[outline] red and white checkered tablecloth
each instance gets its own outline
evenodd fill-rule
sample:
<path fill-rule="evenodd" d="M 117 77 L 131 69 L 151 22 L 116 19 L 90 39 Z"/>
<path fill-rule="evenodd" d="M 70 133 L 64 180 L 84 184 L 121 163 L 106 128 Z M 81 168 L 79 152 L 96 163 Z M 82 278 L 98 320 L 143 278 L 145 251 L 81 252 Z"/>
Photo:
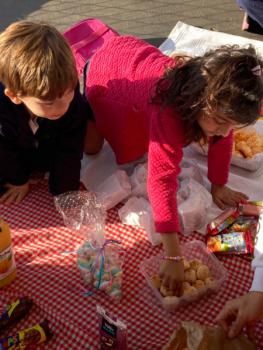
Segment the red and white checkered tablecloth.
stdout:
<path fill-rule="evenodd" d="M 75 250 L 82 240 L 77 233 L 64 227 L 62 219 L 55 209 L 52 198 L 47 192 L 46 184 L 42 184 L 33 189 L 26 199 L 20 205 L 7 208 L 0 205 L 0 213 L 9 224 L 12 231 L 15 254 L 18 270 L 17 278 L 10 286 L 0 291 L 0 307 L 20 296 L 30 296 L 36 304 L 28 318 L 19 323 L 18 328 L 28 327 L 46 318 L 50 321 L 50 325 L 54 335 L 51 341 L 40 348 L 43 349 L 70 350 L 99 349 L 98 338 L 98 322 L 96 312 L 96 303 L 100 305 L 120 318 L 127 325 L 128 333 L 128 348 L 134 350 L 160 350 L 180 321 L 185 320 L 193 320 L 205 324 L 213 324 L 216 316 L 226 301 L 247 291 L 250 287 L 252 276 L 250 269 L 250 263 L 238 257 L 226 257 L 221 259 L 229 273 L 227 282 L 217 295 L 210 295 L 173 313 L 168 313 L 159 307 L 139 270 L 139 265 L 142 260 L 158 253 L 161 248 L 153 248 L 147 240 L 145 231 L 119 223 L 116 209 L 111 210 L 108 215 L 107 230 L 107 238 L 120 239 L 127 250 L 124 263 L 123 300 L 114 302 L 106 295 L 100 292 L 90 296 L 84 296 L 82 292 L 82 281 L 76 265 L 76 254 L 62 255 L 65 251 Z M 263 349 L 263 323 L 259 323 L 256 334 L 259 349 Z M 203 236 L 196 235 L 189 237 L 203 240 Z"/>

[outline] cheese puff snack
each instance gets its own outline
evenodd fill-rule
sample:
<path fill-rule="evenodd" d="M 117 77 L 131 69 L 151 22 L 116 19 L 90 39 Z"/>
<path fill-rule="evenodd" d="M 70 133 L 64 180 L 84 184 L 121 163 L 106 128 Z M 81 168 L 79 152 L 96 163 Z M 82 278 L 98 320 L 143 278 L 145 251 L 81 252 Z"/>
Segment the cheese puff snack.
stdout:
<path fill-rule="evenodd" d="M 263 152 L 263 136 L 259 135 L 256 131 L 246 130 L 239 130 L 234 133 L 234 137 L 233 154 L 236 155 L 240 156 L 247 159 L 253 158 L 254 155 Z"/>
<path fill-rule="evenodd" d="M 176 301 L 177 303 L 181 296 L 189 296 L 198 293 L 198 290 L 207 288 L 216 287 L 216 281 L 212 277 L 208 266 L 204 264 L 199 260 L 194 260 L 188 261 L 184 258 L 185 280 L 182 284 L 182 294 L 179 296 L 174 295 L 172 291 L 166 288 L 162 283 L 162 281 L 159 276 L 155 274 L 151 276 L 151 283 L 160 293 L 165 300 L 164 301 L 166 305 L 169 305 Z"/>

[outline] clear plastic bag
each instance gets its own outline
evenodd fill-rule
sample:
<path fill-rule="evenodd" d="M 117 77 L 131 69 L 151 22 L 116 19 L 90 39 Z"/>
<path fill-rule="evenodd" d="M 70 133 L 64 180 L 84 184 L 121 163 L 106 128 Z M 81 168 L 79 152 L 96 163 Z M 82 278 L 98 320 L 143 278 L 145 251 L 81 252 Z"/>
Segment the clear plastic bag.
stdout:
<path fill-rule="evenodd" d="M 200 170 L 198 165 L 196 161 L 192 160 L 186 160 L 184 158 L 180 164 L 181 172 L 178 177 L 179 180 L 182 181 L 186 179 L 192 179 L 201 184 L 202 185 L 204 184 L 203 177 Z"/>
<path fill-rule="evenodd" d="M 148 199 L 147 186 L 147 179 L 148 173 L 147 166 L 148 168 L 148 163 L 144 163 L 142 164 L 138 164 L 135 168 L 130 178 L 132 189 L 132 195 L 137 196 L 141 196 L 147 199 Z"/>
<path fill-rule="evenodd" d="M 131 185 L 127 173 L 123 170 L 118 169 L 108 177 L 97 187 L 97 191 L 98 197 L 103 204 L 107 210 L 112 208 L 116 205 L 121 202 L 128 197 L 131 193 Z"/>
<path fill-rule="evenodd" d="M 100 201 L 95 193 L 84 191 L 72 191 L 55 197 L 55 206 L 62 216 L 65 224 L 68 228 L 78 230 L 82 234 L 84 239 L 83 243 L 79 248 L 77 252 L 77 263 L 86 287 L 103 290 L 112 297 L 121 297 L 122 273 L 122 266 L 124 258 L 124 252 L 119 241 L 109 239 L 105 239 L 105 225 L 106 211 L 103 205 Z"/>
<path fill-rule="evenodd" d="M 177 196 L 180 200 L 178 204 L 178 209 L 180 220 L 181 228 L 184 235 L 190 235 L 194 231 L 198 230 L 205 224 L 206 220 L 206 216 L 207 210 L 211 207 L 212 203 L 212 197 L 210 193 L 206 189 L 206 188 L 196 181 L 190 178 L 189 178 L 182 181 Z"/>
<path fill-rule="evenodd" d="M 101 246 L 105 239 L 104 235 L 106 212 L 104 207 L 102 203 L 98 200 L 97 196 L 94 192 L 82 191 L 71 191 L 54 197 L 54 202 L 56 208 L 62 216 L 64 223 L 68 228 L 78 230 L 82 233 L 86 241 L 87 239 L 96 240 Z"/>
<path fill-rule="evenodd" d="M 134 196 L 129 199 L 118 211 L 119 216 L 122 223 L 134 226 L 138 226 L 145 229 L 148 238 L 152 245 L 157 245 L 161 243 L 161 235 L 155 231 L 154 223 L 150 203 L 146 199 L 142 197 L 138 197 Z"/>

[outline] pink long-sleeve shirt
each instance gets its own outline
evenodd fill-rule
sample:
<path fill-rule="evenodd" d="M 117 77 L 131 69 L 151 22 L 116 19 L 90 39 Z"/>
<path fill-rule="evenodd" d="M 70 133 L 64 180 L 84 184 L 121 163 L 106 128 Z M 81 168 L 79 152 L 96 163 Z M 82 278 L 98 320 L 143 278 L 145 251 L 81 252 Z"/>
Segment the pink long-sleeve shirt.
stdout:
<path fill-rule="evenodd" d="M 134 161 L 148 152 L 148 191 L 157 232 L 180 232 L 177 207 L 176 194 L 178 186 L 177 178 L 180 171 L 180 164 L 185 144 L 185 130 L 180 116 L 169 107 L 162 109 L 157 105 L 151 104 L 151 98 L 154 94 L 156 83 L 163 75 L 166 68 L 174 65 L 175 61 L 161 53 L 160 50 L 137 38 L 130 36 L 122 36 L 109 39 L 93 57 L 90 63 L 87 79 L 87 95 L 95 116 L 98 129 L 109 143 L 114 151 L 118 164 Z M 232 133 L 227 137 L 222 139 L 216 143 L 209 146 L 208 159 L 208 178 L 214 184 L 223 185 L 227 182 L 232 150 Z"/>

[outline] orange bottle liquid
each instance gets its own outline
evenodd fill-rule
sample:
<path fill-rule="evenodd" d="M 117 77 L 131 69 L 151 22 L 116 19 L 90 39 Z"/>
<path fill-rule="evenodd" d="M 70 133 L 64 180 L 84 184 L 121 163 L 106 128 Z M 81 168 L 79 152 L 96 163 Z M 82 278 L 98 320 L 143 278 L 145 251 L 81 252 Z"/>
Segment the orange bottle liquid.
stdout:
<path fill-rule="evenodd" d="M 0 288 L 1 288 L 8 285 L 15 279 L 16 275 L 16 267 L 12 248 L 11 241 L 11 235 L 8 224 L 2 219 L 0 217 Z"/>

